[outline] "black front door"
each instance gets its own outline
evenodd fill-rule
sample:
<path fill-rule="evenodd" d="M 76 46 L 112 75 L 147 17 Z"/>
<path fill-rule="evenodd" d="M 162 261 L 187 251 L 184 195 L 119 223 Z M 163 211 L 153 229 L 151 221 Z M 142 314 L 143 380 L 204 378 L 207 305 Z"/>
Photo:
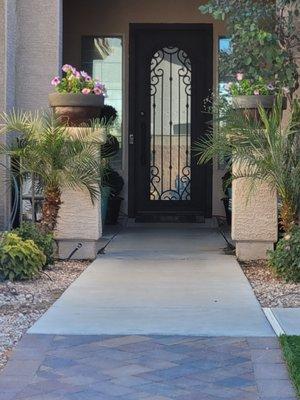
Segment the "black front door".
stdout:
<path fill-rule="evenodd" d="M 213 37 L 211 25 L 203 24 L 158 24 L 131 24 L 130 67 L 130 121 L 129 144 L 130 151 L 129 174 L 129 199 L 130 215 L 141 221 L 162 220 L 180 220 L 196 221 L 211 216 L 211 166 L 199 166 L 193 152 L 193 143 L 207 131 L 208 114 L 204 112 L 204 101 L 209 95 L 212 88 L 212 61 Z"/>

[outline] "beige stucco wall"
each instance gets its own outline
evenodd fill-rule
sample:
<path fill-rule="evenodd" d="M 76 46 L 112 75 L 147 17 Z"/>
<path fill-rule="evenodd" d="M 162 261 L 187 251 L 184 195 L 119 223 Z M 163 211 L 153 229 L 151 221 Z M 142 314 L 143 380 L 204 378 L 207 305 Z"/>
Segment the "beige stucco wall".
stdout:
<path fill-rule="evenodd" d="M 124 41 L 124 136 L 123 167 L 122 174 L 127 180 L 128 172 L 127 164 L 128 156 L 128 95 L 129 79 L 128 75 L 129 65 L 129 23 L 214 23 L 214 42 L 215 46 L 214 51 L 215 56 L 214 63 L 214 80 L 216 85 L 218 36 L 224 36 L 225 30 L 223 24 L 216 22 L 208 16 L 203 16 L 198 9 L 199 5 L 206 1 L 196 0 L 116 0 L 112 1 L 108 0 L 64 0 L 64 62 L 72 64 L 78 67 L 81 67 L 81 37 L 85 35 L 113 35 L 122 36 Z M 224 174 L 224 170 L 218 170 L 216 163 L 214 166 L 213 185 L 213 214 L 216 215 L 224 214 L 223 205 L 220 200 L 223 196 L 221 185 L 221 178 Z M 125 192 L 128 190 L 126 184 Z M 125 199 L 128 195 L 125 193 Z"/>
<path fill-rule="evenodd" d="M 50 81 L 52 76 L 57 74 L 61 65 L 62 5 L 62 0 L 45 1 L 41 0 L 0 0 L 0 112 L 11 110 L 13 107 L 22 109 L 31 110 L 47 107 L 48 103 L 47 98 L 50 88 Z M 0 166 L 0 229 L 7 228 L 10 214 L 10 197 L 9 174 Z M 7 163 L 5 159 L 1 157 L 0 161 Z"/>
<path fill-rule="evenodd" d="M 16 67 L 16 107 L 24 109 L 36 109 L 43 108 L 48 106 L 48 94 L 51 88 L 50 85 L 51 78 L 58 73 L 61 63 L 62 5 L 62 0 L 56 0 L 47 1 L 39 0 L 17 0 L 18 26 L 17 54 Z"/>
<path fill-rule="evenodd" d="M 7 111 L 15 105 L 15 65 L 16 31 L 16 0 L 0 0 L 0 89 L 0 112 Z M 1 164 L 0 169 L 0 230 L 9 228 L 10 214 L 10 204 L 11 200 L 10 196 L 9 173 L 3 166 L 9 167 L 9 163 L 7 158 L 1 155 L 0 160 Z M 3 143 L 7 141 L 5 137 L 1 137 L 0 140 Z"/>

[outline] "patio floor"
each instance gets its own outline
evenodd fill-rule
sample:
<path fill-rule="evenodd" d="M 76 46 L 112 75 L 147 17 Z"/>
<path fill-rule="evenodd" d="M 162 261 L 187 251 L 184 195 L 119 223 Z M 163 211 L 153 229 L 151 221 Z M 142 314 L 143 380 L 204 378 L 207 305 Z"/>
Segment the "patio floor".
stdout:
<path fill-rule="evenodd" d="M 168 400 L 172 399 L 185 400 L 296 400 L 294 389 L 290 383 L 279 345 L 246 279 L 234 258 L 223 254 L 224 241 L 217 230 L 184 225 L 156 227 L 150 225 L 125 229 L 110 245 L 106 254 L 95 261 L 33 327 L 13 352 L 10 361 L 0 376 L 0 400 Z"/>

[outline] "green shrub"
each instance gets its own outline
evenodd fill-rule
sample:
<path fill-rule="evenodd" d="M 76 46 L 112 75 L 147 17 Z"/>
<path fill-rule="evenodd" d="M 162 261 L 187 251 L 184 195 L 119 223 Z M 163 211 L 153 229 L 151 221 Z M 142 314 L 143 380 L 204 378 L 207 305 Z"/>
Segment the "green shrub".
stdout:
<path fill-rule="evenodd" d="M 0 244 L 0 276 L 2 280 L 8 279 L 12 281 L 17 280 L 24 280 L 36 277 L 40 272 L 46 260 L 46 258 L 44 254 L 32 240 L 24 240 L 14 233 L 7 233 L 2 236 Z"/>
<path fill-rule="evenodd" d="M 24 240 L 29 240 L 27 239 L 33 240 L 40 250 L 44 253 L 46 257 L 46 261 L 44 266 L 52 265 L 54 261 L 54 254 L 53 248 L 54 242 L 52 234 L 48 234 L 42 233 L 36 225 L 32 223 L 28 222 L 24 222 L 20 227 L 14 230 L 15 233 Z"/>
<path fill-rule="evenodd" d="M 292 230 L 281 239 L 279 241 L 276 247 L 275 251 L 269 252 L 269 262 L 270 266 L 274 269 L 278 276 L 282 277 L 287 281 L 300 282 L 300 226 L 295 226 Z"/>

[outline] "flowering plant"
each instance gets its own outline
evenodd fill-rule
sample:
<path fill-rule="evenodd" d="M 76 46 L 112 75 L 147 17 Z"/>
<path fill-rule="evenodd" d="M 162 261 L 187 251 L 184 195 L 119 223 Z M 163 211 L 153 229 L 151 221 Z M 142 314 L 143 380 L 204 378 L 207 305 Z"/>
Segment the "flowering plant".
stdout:
<path fill-rule="evenodd" d="M 276 250 L 268 252 L 269 258 L 269 265 L 273 268 L 277 275 L 282 277 L 289 281 L 296 282 L 300 282 L 300 227 L 297 225 L 295 225 L 290 232 L 280 239 L 276 246 Z"/>
<path fill-rule="evenodd" d="M 55 88 L 57 92 L 62 93 L 81 93 L 87 95 L 91 94 L 96 95 L 101 95 L 106 96 L 107 92 L 104 84 L 98 81 L 93 79 L 84 71 L 78 71 L 72 66 L 66 63 L 62 68 L 63 74 L 65 75 L 61 78 L 57 76 L 52 79 L 51 83 Z"/>
<path fill-rule="evenodd" d="M 233 97 L 237 96 L 250 95 L 274 95 L 279 92 L 279 87 L 272 82 L 267 82 L 264 78 L 260 77 L 252 80 L 245 78 L 243 73 L 236 73 L 236 82 L 229 82 L 225 87 L 228 93 Z M 288 88 L 282 88 L 283 94 L 288 94 Z"/>
<path fill-rule="evenodd" d="M 300 84 L 299 73 L 297 66 L 297 50 L 299 46 L 300 36 L 298 26 L 300 7 L 300 0 L 279 0 L 275 1 L 257 0 L 207 0 L 199 8 L 202 13 L 212 15 L 215 19 L 224 21 L 227 26 L 227 33 L 230 40 L 230 49 L 220 49 L 220 74 L 225 77 L 232 76 L 238 71 L 244 71 L 249 79 L 257 80 L 261 75 L 267 82 L 280 82 L 280 86 L 289 87 L 289 92 L 286 96 L 291 104 L 294 95 Z"/>

